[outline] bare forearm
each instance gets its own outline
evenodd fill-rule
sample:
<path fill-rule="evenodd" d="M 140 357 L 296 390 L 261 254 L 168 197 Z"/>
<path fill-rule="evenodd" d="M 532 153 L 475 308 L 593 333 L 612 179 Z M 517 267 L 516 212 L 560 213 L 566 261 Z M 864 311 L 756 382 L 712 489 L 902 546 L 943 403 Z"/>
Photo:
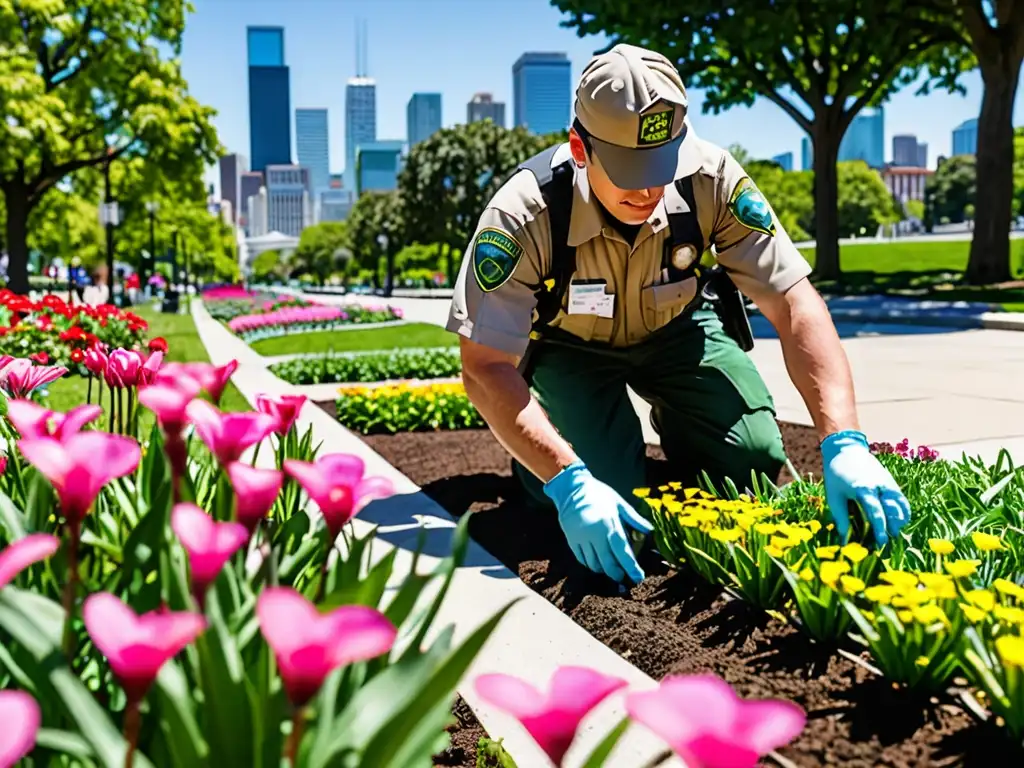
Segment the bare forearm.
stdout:
<path fill-rule="evenodd" d="M 498 362 L 463 371 L 463 381 L 468 395 L 499 441 L 511 455 L 545 483 L 578 458 L 571 447 L 558 433 L 541 407 L 532 396 L 525 381 L 514 366 L 508 363 Z"/>
<path fill-rule="evenodd" d="M 809 291 L 802 290 L 786 302 L 788 322 L 780 322 L 779 334 L 786 366 L 792 381 L 800 393 L 812 417 L 820 439 L 839 430 L 859 429 L 852 376 L 849 363 L 824 302 L 808 284 Z"/>

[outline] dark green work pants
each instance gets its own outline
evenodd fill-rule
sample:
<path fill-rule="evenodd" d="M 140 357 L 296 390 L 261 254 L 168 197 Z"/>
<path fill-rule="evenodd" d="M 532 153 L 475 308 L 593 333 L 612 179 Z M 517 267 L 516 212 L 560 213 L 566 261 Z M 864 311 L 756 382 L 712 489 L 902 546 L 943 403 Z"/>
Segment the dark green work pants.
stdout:
<path fill-rule="evenodd" d="M 714 309 L 704 308 L 688 316 L 681 316 L 637 345 L 618 349 L 558 337 L 546 339 L 532 350 L 530 388 L 556 428 L 595 475 L 633 504 L 633 489 L 646 486 L 645 447 L 640 420 L 629 399 L 627 385 L 652 406 L 672 478 L 693 487 L 703 469 L 717 487 L 729 476 L 740 490 L 750 486 L 751 472 L 767 474 L 774 482 L 785 461 L 782 439 L 775 420 L 773 399 L 751 360 L 725 332 Z M 538 479 L 517 463 L 515 469 L 532 497 L 544 505 L 550 504 Z"/>

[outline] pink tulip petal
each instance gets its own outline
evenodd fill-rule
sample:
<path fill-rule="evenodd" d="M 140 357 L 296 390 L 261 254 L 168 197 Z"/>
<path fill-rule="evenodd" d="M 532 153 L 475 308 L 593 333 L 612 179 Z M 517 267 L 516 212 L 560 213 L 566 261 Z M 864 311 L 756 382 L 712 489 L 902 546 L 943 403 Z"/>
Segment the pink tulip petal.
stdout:
<path fill-rule="evenodd" d="M 221 418 L 220 412 L 210 403 L 204 400 L 196 399 L 189 403 L 186 409 L 186 414 L 205 445 L 213 452 L 218 440 Z"/>
<path fill-rule="evenodd" d="M 676 751 L 687 765 L 702 768 L 756 768 L 759 760 L 759 754 L 749 747 L 734 741 L 727 735 L 717 735 L 705 733 L 690 740 Z"/>
<path fill-rule="evenodd" d="M 125 604 L 115 596 L 109 593 L 94 593 L 84 600 L 82 611 L 84 624 L 93 642 L 103 655 L 109 659 L 117 657 L 124 648 L 138 644 L 144 640 L 146 634 L 139 624 L 138 616 Z"/>
<path fill-rule="evenodd" d="M 806 714 L 802 708 L 792 702 L 779 700 L 761 700 L 759 701 L 745 701 L 740 713 L 738 727 L 745 735 L 745 742 L 761 756 L 788 743 L 801 733 L 806 723 Z"/>
<path fill-rule="evenodd" d="M 203 510 L 191 503 L 179 503 L 172 510 L 171 527 L 188 554 L 193 588 L 202 592 L 215 580 L 227 561 L 249 538 L 248 530 L 242 525 L 231 522 L 217 523 Z"/>
<path fill-rule="evenodd" d="M 90 468 L 94 477 L 101 480 L 100 485 L 104 485 L 113 479 L 128 475 L 136 470 L 141 459 L 141 450 L 139 444 L 132 438 L 100 432 L 86 432 L 73 435 L 64 440 L 64 444 L 69 454 L 77 465 Z"/>
<path fill-rule="evenodd" d="M 233 462 L 227 466 L 228 475 L 236 495 L 236 513 L 238 521 L 252 531 L 267 514 L 272 507 L 283 485 L 284 475 L 278 470 L 258 469 L 240 462 Z"/>
<path fill-rule="evenodd" d="M 59 549 L 60 541 L 54 536 L 47 534 L 31 534 L 11 544 L 0 552 L 0 589 L 6 586 L 22 571 L 30 565 L 50 557 Z"/>
<path fill-rule="evenodd" d="M 198 386 L 192 391 L 167 384 L 150 384 L 140 389 L 138 395 L 139 402 L 145 407 L 152 411 L 163 428 L 172 431 L 180 431 L 187 421 L 186 409 L 198 391 Z"/>
<path fill-rule="evenodd" d="M 354 487 L 362 478 L 365 472 L 365 463 L 359 456 L 348 454 L 328 454 L 318 458 L 315 462 L 317 466 L 325 475 L 333 487 L 341 486 Z"/>
<path fill-rule="evenodd" d="M 97 405 L 81 405 L 68 412 L 61 423 L 58 432 L 61 439 L 80 432 L 85 425 L 92 422 L 102 414 L 102 408 Z"/>
<path fill-rule="evenodd" d="M 318 499 L 326 499 L 331 491 L 331 483 L 324 473 L 314 464 L 294 459 L 286 459 L 283 466 L 286 473 L 302 486 L 310 498 L 319 505 Z"/>
<path fill-rule="evenodd" d="M 534 716 L 543 710 L 545 704 L 544 697 L 537 689 L 525 681 L 513 676 L 500 673 L 479 675 L 474 682 L 474 687 L 479 696 L 492 705 L 501 709 L 518 719 Z"/>
<path fill-rule="evenodd" d="M 394 488 L 393 484 L 389 479 L 381 477 L 370 477 L 362 480 L 356 485 L 353 494 L 356 501 L 355 512 L 359 511 L 373 500 L 390 497 L 394 492 Z"/>
<path fill-rule="evenodd" d="M 258 599 L 256 611 L 262 634 L 271 648 L 278 654 L 287 655 L 306 644 L 308 630 L 320 618 L 315 606 L 294 590 L 281 587 L 264 589 Z"/>
<path fill-rule="evenodd" d="M 41 713 L 39 705 L 31 695 L 22 691 L 14 690 L 2 690 L 0 694 L 0 750 L 0 768 L 12 768 L 35 748 L 36 736 L 41 724 Z"/>
<path fill-rule="evenodd" d="M 46 437 L 37 439 L 18 441 L 17 446 L 26 460 L 56 487 L 63 486 L 65 477 L 74 466 L 74 462 L 62 444 L 54 438 Z"/>
<path fill-rule="evenodd" d="M 626 681 L 620 678 L 606 675 L 586 667 L 572 666 L 565 666 L 557 669 L 551 681 L 551 689 L 548 699 L 548 706 L 583 716 L 611 694 L 627 685 Z"/>
<path fill-rule="evenodd" d="M 7 403 L 8 409 L 7 418 L 14 426 L 22 437 L 27 440 L 50 436 L 49 422 L 53 415 L 52 411 L 29 400 L 21 399 L 12 399 Z"/>
<path fill-rule="evenodd" d="M 345 605 L 336 609 L 321 620 L 331 628 L 329 634 L 331 647 L 329 657 L 334 667 L 343 666 L 359 661 L 371 659 L 390 651 L 397 636 L 397 631 L 393 624 L 380 612 L 370 607 L 358 605 Z"/>

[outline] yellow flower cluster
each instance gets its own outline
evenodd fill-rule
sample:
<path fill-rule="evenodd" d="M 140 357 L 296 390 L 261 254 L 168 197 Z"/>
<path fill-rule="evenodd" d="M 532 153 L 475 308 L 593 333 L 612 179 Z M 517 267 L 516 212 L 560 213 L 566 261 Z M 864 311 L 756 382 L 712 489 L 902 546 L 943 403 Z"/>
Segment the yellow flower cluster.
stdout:
<path fill-rule="evenodd" d="M 375 386 L 345 386 L 338 389 L 340 395 L 346 397 L 363 397 L 374 400 L 381 399 L 391 399 L 404 396 L 408 396 L 429 401 L 439 397 L 452 396 L 466 396 L 465 389 L 461 382 L 447 383 L 434 383 L 414 384 L 403 382 L 398 384 Z"/>
<path fill-rule="evenodd" d="M 734 500 L 720 499 L 711 494 L 696 488 L 683 488 L 681 483 L 673 482 L 658 488 L 662 495 L 654 497 L 650 489 L 636 489 L 633 494 L 645 499 L 652 509 L 673 517 L 678 524 L 685 528 L 697 529 L 709 535 L 713 539 L 724 543 L 743 542 L 752 528 L 763 535 L 778 534 L 772 537 L 773 542 L 777 537 L 781 546 L 775 549 L 781 555 L 783 550 L 809 539 L 822 527 L 819 522 L 797 525 L 785 523 L 770 523 L 765 520 L 783 514 L 780 510 L 761 503 L 744 494 Z"/>
<path fill-rule="evenodd" d="M 849 594 L 855 594 L 864 590 L 865 584 L 862 579 L 852 574 L 853 566 L 861 562 L 869 555 L 869 551 L 861 544 L 854 542 L 844 546 L 836 545 L 816 547 L 814 552 L 820 563 L 817 575 L 810 566 L 803 567 L 798 573 L 800 580 L 810 582 L 817 577 L 823 584 L 832 589 L 837 589 Z"/>
<path fill-rule="evenodd" d="M 999 537 L 992 534 L 981 532 L 975 532 L 971 534 L 971 541 L 979 552 L 989 552 L 1005 550 L 1006 548 Z M 943 556 L 952 554 L 955 550 L 955 546 L 950 540 L 933 538 L 928 540 L 929 549 L 935 554 Z"/>

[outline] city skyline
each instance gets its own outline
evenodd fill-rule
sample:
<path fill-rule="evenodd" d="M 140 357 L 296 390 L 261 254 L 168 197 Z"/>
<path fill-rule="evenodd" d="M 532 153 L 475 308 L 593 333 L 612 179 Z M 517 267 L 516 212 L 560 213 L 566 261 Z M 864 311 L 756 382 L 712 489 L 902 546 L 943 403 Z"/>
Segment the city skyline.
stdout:
<path fill-rule="evenodd" d="M 219 111 L 214 121 L 227 152 L 251 156 L 246 88 L 237 86 L 246 78 L 246 26 L 283 26 L 288 40 L 286 65 L 290 68 L 292 114 L 295 108 L 326 107 L 329 111 L 330 150 L 337 173 L 346 154 L 344 84 L 355 73 L 354 50 L 356 19 L 367 19 L 368 70 L 377 82 L 376 109 L 383 139 L 403 139 L 407 104 L 413 92 L 441 92 L 443 104 L 442 128 L 466 122 L 467 105 L 475 93 L 486 92 L 513 108 L 512 65 L 527 51 L 565 51 L 570 61 L 573 85 L 594 51 L 607 45 L 603 36 L 577 37 L 574 30 L 558 27 L 563 15 L 544 0 L 488 0 L 489 20 L 501 36 L 471 34 L 479 17 L 465 12 L 465 0 L 432 0 L 432 12 L 423 26 L 402 24 L 419 5 L 411 0 L 346 1 L 343 13 L 324 13 L 325 9 L 338 7 L 325 0 L 251 0 L 243 5 L 223 0 L 197 0 L 197 13 L 188 17 L 182 59 L 192 95 Z M 915 84 L 907 87 L 886 103 L 885 145 L 888 151 L 893 135 L 914 134 L 929 147 L 929 166 L 934 168 L 936 157 L 952 155 L 952 129 L 979 114 L 982 89 L 977 71 L 963 77 L 967 96 L 935 92 L 927 97 L 914 97 Z M 700 136 L 725 147 L 738 142 L 754 157 L 768 158 L 787 151 L 798 152 L 804 133 L 781 109 L 760 97 L 752 108 L 735 108 L 717 116 L 702 114 L 703 92 L 689 88 L 693 126 Z M 1024 123 L 1024 100 L 1017 99 L 1014 124 Z M 215 166 L 206 176 L 210 183 L 218 182 Z"/>

